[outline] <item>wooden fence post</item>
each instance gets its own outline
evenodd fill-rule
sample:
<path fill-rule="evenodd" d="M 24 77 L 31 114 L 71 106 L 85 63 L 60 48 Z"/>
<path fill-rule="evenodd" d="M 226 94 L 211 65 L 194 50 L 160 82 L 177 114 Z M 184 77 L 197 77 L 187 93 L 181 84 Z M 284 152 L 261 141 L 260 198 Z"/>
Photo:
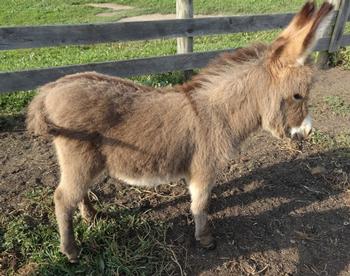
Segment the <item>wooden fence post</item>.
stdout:
<path fill-rule="evenodd" d="M 179 19 L 188 19 L 193 18 L 193 0 L 176 0 L 176 18 Z M 177 38 L 177 53 L 180 54 L 190 53 L 193 52 L 193 37 L 179 37 L 181 38 Z M 192 76 L 193 72 L 192 70 L 186 70 L 188 71 L 184 71 L 185 78 L 188 79 Z"/>
<path fill-rule="evenodd" d="M 350 13 L 350 1 L 348 0 L 341 0 L 339 4 L 339 11 L 333 30 L 329 47 L 329 52 L 333 52 L 338 51 L 340 47 L 340 43 L 345 27 L 347 21 Z"/>
<path fill-rule="evenodd" d="M 350 10 L 350 4 L 349 0 L 335 0 L 335 9 L 338 13 L 335 23 L 333 27 L 330 31 L 331 31 L 331 38 L 329 46 L 327 51 L 320 52 L 318 56 L 317 64 L 320 68 L 325 69 L 327 68 L 329 64 L 330 54 L 339 50 L 342 37 L 345 27 L 347 21 L 349 16 Z"/>

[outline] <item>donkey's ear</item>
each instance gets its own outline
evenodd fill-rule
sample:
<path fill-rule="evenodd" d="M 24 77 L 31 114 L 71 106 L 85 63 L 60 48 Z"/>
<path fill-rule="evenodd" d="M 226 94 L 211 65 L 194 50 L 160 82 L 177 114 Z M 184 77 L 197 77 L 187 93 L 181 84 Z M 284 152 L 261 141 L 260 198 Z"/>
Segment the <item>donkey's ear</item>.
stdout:
<path fill-rule="evenodd" d="M 313 17 L 316 11 L 316 5 L 314 1 L 309 1 L 304 4 L 304 5 L 300 11 L 294 16 L 292 20 L 289 24 L 282 32 L 278 37 L 277 39 L 282 37 L 285 38 L 290 36 L 294 34 L 306 25 Z"/>
<path fill-rule="evenodd" d="M 287 27 L 272 44 L 270 50 L 270 61 L 285 66 L 303 65 L 305 61 L 313 49 L 318 39 L 323 36 L 330 22 L 331 12 L 334 6 L 332 5 L 331 0 L 325 1 L 317 12 L 314 1 L 308 1 L 299 12 L 295 16 Z"/>

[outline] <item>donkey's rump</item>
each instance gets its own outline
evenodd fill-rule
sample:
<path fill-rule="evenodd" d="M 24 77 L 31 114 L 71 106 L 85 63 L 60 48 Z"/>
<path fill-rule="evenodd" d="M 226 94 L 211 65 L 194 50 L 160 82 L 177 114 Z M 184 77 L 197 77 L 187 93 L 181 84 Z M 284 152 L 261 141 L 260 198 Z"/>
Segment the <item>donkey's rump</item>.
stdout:
<path fill-rule="evenodd" d="M 47 85 L 42 87 L 40 93 L 46 94 L 44 106 L 46 115 L 49 122 L 60 128 L 73 131 L 96 132 L 101 132 L 116 124 L 120 119 L 120 114 L 125 113 L 125 110 L 130 109 L 133 100 L 132 99 L 142 87 L 125 80 L 117 78 L 105 76 L 92 72 L 78 74 L 67 76 Z"/>

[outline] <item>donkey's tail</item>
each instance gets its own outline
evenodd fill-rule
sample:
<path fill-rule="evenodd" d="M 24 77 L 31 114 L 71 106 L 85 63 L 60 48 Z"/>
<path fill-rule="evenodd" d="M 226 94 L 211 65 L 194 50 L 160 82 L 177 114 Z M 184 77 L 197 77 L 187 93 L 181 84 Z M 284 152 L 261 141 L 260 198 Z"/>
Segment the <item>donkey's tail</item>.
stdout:
<path fill-rule="evenodd" d="M 28 108 L 26 122 L 27 130 L 35 135 L 46 136 L 48 136 L 50 133 L 47 117 L 45 105 L 45 99 L 47 95 L 46 91 L 42 89 L 39 89 L 39 92 L 30 103 Z"/>

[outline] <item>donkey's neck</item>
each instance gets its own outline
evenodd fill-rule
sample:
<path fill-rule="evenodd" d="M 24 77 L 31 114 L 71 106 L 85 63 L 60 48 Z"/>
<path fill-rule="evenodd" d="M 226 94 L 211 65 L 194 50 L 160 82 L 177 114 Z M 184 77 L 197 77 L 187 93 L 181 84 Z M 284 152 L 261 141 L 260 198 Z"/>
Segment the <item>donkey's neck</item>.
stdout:
<path fill-rule="evenodd" d="M 244 68 L 240 72 L 228 70 L 217 75 L 209 77 L 205 84 L 199 89 L 193 92 L 194 99 L 197 103 L 199 115 L 203 124 L 205 123 L 210 142 L 216 153 L 228 159 L 233 157 L 231 155 L 236 153 L 241 142 L 247 138 L 249 134 L 256 130 L 260 125 L 259 105 L 258 104 L 259 96 L 255 81 L 251 77 L 253 73 L 250 68 Z"/>

